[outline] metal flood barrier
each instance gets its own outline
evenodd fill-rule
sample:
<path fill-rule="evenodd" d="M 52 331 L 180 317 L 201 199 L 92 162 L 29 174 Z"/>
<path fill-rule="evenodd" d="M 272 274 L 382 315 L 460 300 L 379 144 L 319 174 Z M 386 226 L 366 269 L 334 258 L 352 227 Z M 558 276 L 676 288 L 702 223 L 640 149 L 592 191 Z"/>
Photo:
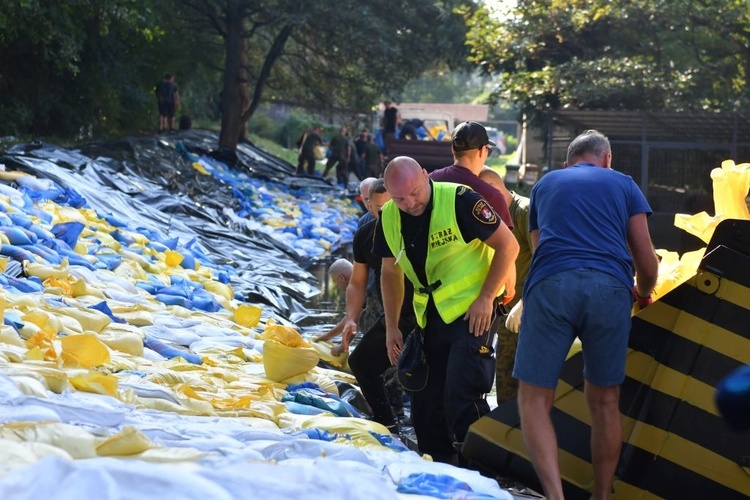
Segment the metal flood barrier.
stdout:
<path fill-rule="evenodd" d="M 666 499 L 719 498 L 723 500 L 750 497 L 750 433 L 731 430 L 721 417 L 714 402 L 715 388 L 721 379 L 735 369 L 750 362 L 750 220 L 724 220 L 717 226 L 696 274 L 633 317 L 626 367 L 626 379 L 621 388 L 620 409 L 623 419 L 623 444 L 614 484 L 613 499 Z M 551 415 L 557 433 L 560 464 L 566 499 L 589 498 L 594 479 L 590 448 L 590 421 L 583 391 L 583 359 L 580 351 L 564 363 Z M 541 489 L 524 446 L 516 400 L 509 400 L 471 426 L 462 450 L 465 456 L 482 471 L 500 476 L 509 476 L 533 488 Z"/>

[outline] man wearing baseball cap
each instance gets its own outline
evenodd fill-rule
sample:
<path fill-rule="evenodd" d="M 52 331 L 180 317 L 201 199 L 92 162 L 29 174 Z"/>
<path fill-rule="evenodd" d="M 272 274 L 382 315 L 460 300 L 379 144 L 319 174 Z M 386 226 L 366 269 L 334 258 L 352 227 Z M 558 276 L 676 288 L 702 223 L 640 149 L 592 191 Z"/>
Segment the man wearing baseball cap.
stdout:
<path fill-rule="evenodd" d="M 433 181 L 444 182 L 450 182 L 467 185 L 482 196 L 490 205 L 507 226 L 512 229 L 513 225 L 506 201 L 499 191 L 478 176 L 495 145 L 489 138 L 485 127 L 474 121 L 467 121 L 457 125 L 452 134 L 452 148 L 455 164 L 432 172 L 429 176 Z"/>

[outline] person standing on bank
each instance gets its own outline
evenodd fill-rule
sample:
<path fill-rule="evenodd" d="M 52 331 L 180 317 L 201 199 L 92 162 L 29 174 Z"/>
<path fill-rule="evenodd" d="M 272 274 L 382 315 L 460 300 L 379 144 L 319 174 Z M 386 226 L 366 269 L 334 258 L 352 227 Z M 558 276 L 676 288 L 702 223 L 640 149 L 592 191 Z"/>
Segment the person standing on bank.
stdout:
<path fill-rule="evenodd" d="M 348 181 L 348 172 L 350 160 L 352 153 L 352 148 L 347 133 L 347 127 L 341 127 L 338 134 L 333 137 L 329 142 L 329 146 L 331 154 L 327 161 L 323 174 L 323 178 L 327 177 L 329 171 L 335 167 L 337 183 L 347 185 Z"/>
<path fill-rule="evenodd" d="M 642 307 L 648 306 L 658 273 L 658 262 L 648 230 L 647 218 L 652 212 L 645 198 L 632 178 L 611 169 L 612 155 L 608 138 L 594 130 L 587 130 L 569 144 L 565 169 L 550 171 L 533 187 L 530 199 L 529 224 L 535 248 L 523 295 L 524 304 L 513 376 L 519 380 L 518 400 L 522 432 L 531 460 L 547 498 L 553 500 L 563 499 L 556 437 L 550 414 L 561 368 L 576 336 L 581 340 L 584 361 L 585 397 L 591 416 L 591 452 L 594 469 L 594 488 L 591 499 L 609 499 L 622 441 L 622 426 L 619 408 L 619 388 L 625 377 L 625 363 L 634 297 Z M 636 276 L 633 287 L 633 268 Z"/>
<path fill-rule="evenodd" d="M 315 175 L 316 159 L 315 148 L 324 144 L 321 136 L 323 127 L 317 124 L 309 128 L 298 141 L 297 145 L 299 149 L 298 160 L 296 171 L 296 175 L 301 175 L 306 174 L 310 176 Z"/>
<path fill-rule="evenodd" d="M 163 132 L 167 130 L 174 131 L 174 118 L 176 110 L 180 105 L 180 97 L 178 89 L 174 81 L 174 75 L 170 73 L 166 73 L 163 80 L 156 85 L 155 89 L 155 93 L 157 97 L 159 118 L 159 132 Z"/>
<path fill-rule="evenodd" d="M 411 393 L 411 413 L 420 452 L 430 454 L 436 461 L 458 463 L 457 447 L 464 439 L 470 425 L 489 411 L 486 395 L 491 389 L 495 370 L 492 341 L 493 322 L 498 321 L 497 307 L 503 289 L 509 298 L 514 294 L 515 276 L 514 260 L 518 252 L 518 245 L 508 228 L 480 195 L 465 186 L 449 183 L 431 182 L 427 173 L 414 159 L 404 156 L 393 159 L 386 168 L 383 181 L 393 200 L 384 205 L 374 236 L 373 253 L 382 258 L 381 285 L 386 324 L 386 347 L 391 364 L 396 364 L 403 345 L 403 334 L 398 324 L 404 292 L 404 274 L 414 287 L 413 305 L 419 328 L 423 331 L 424 349 L 429 369 L 426 385 L 421 391 Z"/>

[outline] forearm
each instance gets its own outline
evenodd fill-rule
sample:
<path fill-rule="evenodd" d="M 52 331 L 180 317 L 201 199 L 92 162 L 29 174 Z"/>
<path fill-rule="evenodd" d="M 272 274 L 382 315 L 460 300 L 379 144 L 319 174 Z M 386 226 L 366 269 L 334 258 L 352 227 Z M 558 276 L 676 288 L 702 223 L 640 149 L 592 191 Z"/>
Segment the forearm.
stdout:
<path fill-rule="evenodd" d="M 365 304 L 366 298 L 366 287 L 358 286 L 354 286 L 351 282 L 346 290 L 346 314 L 344 320 L 356 322 Z"/>
<path fill-rule="evenodd" d="M 381 284 L 383 307 L 385 315 L 386 325 L 386 329 L 397 328 L 404 296 L 403 272 L 393 263 L 394 259 L 383 259 L 381 274 Z"/>
<path fill-rule="evenodd" d="M 494 254 L 486 277 L 480 292 L 480 297 L 493 299 L 498 296 L 505 286 L 507 296 L 512 297 L 515 293 L 516 272 L 515 267 L 515 260 L 519 251 L 519 245 L 508 228 L 503 225 L 485 242 L 494 249 Z"/>

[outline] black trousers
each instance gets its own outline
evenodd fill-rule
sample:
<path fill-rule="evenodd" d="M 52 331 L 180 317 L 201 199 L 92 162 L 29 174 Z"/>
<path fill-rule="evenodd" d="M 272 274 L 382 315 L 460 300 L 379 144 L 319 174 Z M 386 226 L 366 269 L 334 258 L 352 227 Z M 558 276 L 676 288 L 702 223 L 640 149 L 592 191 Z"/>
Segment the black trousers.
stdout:
<path fill-rule="evenodd" d="M 356 378 L 363 395 L 373 411 L 373 420 L 387 426 L 395 424 L 398 420 L 386 391 L 383 376 L 384 372 L 391 366 L 388 358 L 386 346 L 386 332 L 384 316 L 381 315 L 366 332 L 352 353 L 349 358 L 349 366 Z M 406 337 L 414 327 L 414 320 L 404 319 L 399 324 L 401 331 Z"/>
<path fill-rule="evenodd" d="M 314 154 L 308 155 L 300 155 L 298 158 L 298 163 L 296 171 L 296 174 L 306 174 L 311 176 L 315 174 L 316 160 Z M 305 171 L 305 163 L 307 166 Z"/>
<path fill-rule="evenodd" d="M 452 443 L 463 441 L 471 424 L 490 411 L 485 395 L 491 390 L 495 375 L 495 363 L 493 341 L 500 315 L 495 314 L 490 330 L 478 338 L 469 332 L 469 324 L 462 317 L 448 324 L 443 321 L 430 300 L 427 312 L 427 326 L 425 330 L 425 352 L 430 369 L 427 385 L 422 391 L 411 392 L 411 414 L 420 452 L 430 454 L 435 461 L 451 462 L 456 452 Z"/>

